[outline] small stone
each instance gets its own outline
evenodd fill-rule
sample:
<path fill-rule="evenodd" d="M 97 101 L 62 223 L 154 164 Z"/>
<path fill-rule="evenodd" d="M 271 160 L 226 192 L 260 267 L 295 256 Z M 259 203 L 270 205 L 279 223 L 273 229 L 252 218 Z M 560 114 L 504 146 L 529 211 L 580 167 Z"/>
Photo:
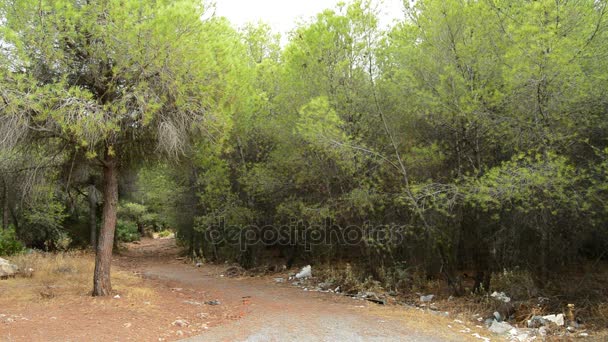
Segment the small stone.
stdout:
<path fill-rule="evenodd" d="M 333 284 L 330 282 L 323 282 L 319 284 L 318 283 L 318 287 L 322 290 L 326 291 L 330 289 Z"/>
<path fill-rule="evenodd" d="M 179 319 L 172 323 L 173 326 L 184 327 L 185 327 L 189 326 L 189 322 L 185 320 Z"/>
<path fill-rule="evenodd" d="M 219 305 L 221 304 L 219 300 L 212 300 L 210 301 L 206 301 L 205 304 L 213 306 Z"/>
<path fill-rule="evenodd" d="M 116 299 L 120 299 L 121 298 L 120 295 L 116 294 L 118 295 L 116 295 L 112 298 Z"/>
<path fill-rule="evenodd" d="M 132 323 L 125 323 L 123 326 L 126 328 L 130 328 L 132 325 Z"/>
<path fill-rule="evenodd" d="M 274 281 L 277 283 L 284 283 L 285 281 L 285 279 L 283 278 L 274 278 Z"/>
<path fill-rule="evenodd" d="M 176 331 L 176 335 L 179 336 L 183 336 L 184 334 L 181 330 L 177 330 L 179 331 Z"/>
<path fill-rule="evenodd" d="M 433 300 L 434 296 L 434 295 L 430 294 L 432 295 L 421 296 L 420 299 L 421 302 L 431 302 Z"/>

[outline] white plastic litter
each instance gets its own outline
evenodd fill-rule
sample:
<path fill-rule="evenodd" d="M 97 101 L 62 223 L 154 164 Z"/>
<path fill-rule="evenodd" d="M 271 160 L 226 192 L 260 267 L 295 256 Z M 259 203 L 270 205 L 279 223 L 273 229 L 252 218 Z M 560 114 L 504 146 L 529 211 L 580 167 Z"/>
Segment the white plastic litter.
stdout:
<path fill-rule="evenodd" d="M 491 298 L 492 297 L 503 302 L 507 303 L 511 301 L 511 298 L 507 296 L 504 292 L 494 292 L 491 294 Z"/>
<path fill-rule="evenodd" d="M 308 266 L 303 267 L 301 271 L 295 276 L 297 279 L 308 278 L 312 276 L 312 270 L 310 265 L 306 265 Z"/>
<path fill-rule="evenodd" d="M 543 319 L 550 321 L 554 323 L 559 326 L 563 326 L 565 323 L 563 314 L 558 314 L 556 315 L 555 314 L 551 315 L 543 316 Z"/>

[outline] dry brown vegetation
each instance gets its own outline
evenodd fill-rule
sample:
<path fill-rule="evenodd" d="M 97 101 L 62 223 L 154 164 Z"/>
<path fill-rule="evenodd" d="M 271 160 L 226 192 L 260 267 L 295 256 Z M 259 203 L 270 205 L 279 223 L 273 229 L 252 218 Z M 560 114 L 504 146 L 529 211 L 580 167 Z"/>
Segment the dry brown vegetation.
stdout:
<path fill-rule="evenodd" d="M 90 296 L 92 284 L 91 280 L 94 268 L 94 258 L 91 253 L 79 251 L 62 253 L 35 253 L 18 255 L 11 258 L 11 262 L 17 265 L 21 271 L 20 275 L 12 279 L 3 282 L 0 288 L 0 298 L 11 298 L 12 301 L 24 303 L 29 302 L 38 302 L 52 299 L 57 297 L 62 298 L 86 296 Z M 113 281 L 115 285 L 115 290 L 120 296 L 135 300 L 143 300 L 150 299 L 154 294 L 153 290 L 144 286 L 139 278 L 125 271 L 117 270 L 113 274 Z"/>
<path fill-rule="evenodd" d="M 187 290 L 176 291 L 173 284 L 164 281 L 141 278 L 135 264 L 115 266 L 112 270 L 113 295 L 108 297 L 91 297 L 92 277 L 94 266 L 94 256 L 89 252 L 73 251 L 64 253 L 38 253 L 24 254 L 10 257 L 11 262 L 17 264 L 22 271 L 17 277 L 0 281 L 0 341 L 63 341 L 67 340 L 88 341 L 93 336 L 98 340 L 174 340 L 199 334 L 231 316 L 228 308 L 205 308 L 205 314 L 201 313 L 201 307 L 188 304 L 188 300 L 205 301 L 207 293 Z M 192 323 L 186 327 L 177 326 L 171 323 L 181 318 Z"/>

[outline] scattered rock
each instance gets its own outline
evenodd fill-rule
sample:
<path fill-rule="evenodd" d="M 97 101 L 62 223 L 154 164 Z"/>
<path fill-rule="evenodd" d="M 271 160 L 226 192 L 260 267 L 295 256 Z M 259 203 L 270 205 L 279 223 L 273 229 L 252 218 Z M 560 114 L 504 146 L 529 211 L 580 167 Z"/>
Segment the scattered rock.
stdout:
<path fill-rule="evenodd" d="M 176 330 L 176 335 L 181 337 L 182 336 L 185 334 L 180 330 L 178 330 L 177 332 Z"/>
<path fill-rule="evenodd" d="M 306 265 L 308 266 L 303 267 L 300 272 L 295 275 L 295 276 L 297 279 L 301 279 L 308 278 L 312 276 L 312 270 L 311 265 Z"/>
<path fill-rule="evenodd" d="M 7 260 L 0 258 L 0 279 L 11 277 L 14 277 L 19 271 L 19 267 L 13 264 L 12 264 Z"/>
<path fill-rule="evenodd" d="M 439 310 L 437 306 L 433 304 L 432 303 L 429 307 L 429 309 L 433 311 L 437 311 Z"/>
<path fill-rule="evenodd" d="M 490 331 L 497 334 L 504 334 L 512 330 L 514 328 L 509 323 L 503 322 L 493 321 L 491 326 L 489 328 Z"/>
<path fill-rule="evenodd" d="M 274 281 L 277 283 L 284 283 L 285 281 L 285 279 L 283 278 L 274 278 Z"/>
<path fill-rule="evenodd" d="M 187 321 L 182 319 L 178 319 L 172 323 L 173 326 L 182 327 L 186 327 L 190 325 L 191 324 Z"/>
<path fill-rule="evenodd" d="M 326 291 L 330 290 L 333 285 L 333 283 L 331 282 L 323 282 L 319 284 L 318 285 L 318 286 L 321 290 Z"/>
<path fill-rule="evenodd" d="M 420 301 L 423 302 L 431 302 L 435 296 L 436 295 L 430 294 L 432 295 L 420 296 Z"/>
<path fill-rule="evenodd" d="M 219 300 L 212 300 L 210 301 L 206 301 L 205 304 L 213 306 L 219 305 L 221 304 Z"/>
<path fill-rule="evenodd" d="M 582 337 L 588 337 L 589 335 L 589 334 L 584 332 L 582 333 L 581 333 L 577 336 Z"/>
<path fill-rule="evenodd" d="M 232 266 L 227 269 L 224 271 L 225 276 L 230 277 L 237 277 L 242 275 L 246 272 L 245 271 L 242 267 L 238 266 Z"/>
<path fill-rule="evenodd" d="M 121 298 L 120 295 L 116 294 L 118 295 L 116 295 L 112 298 L 116 299 L 120 299 Z"/>
<path fill-rule="evenodd" d="M 125 323 L 123 326 L 126 328 L 130 328 L 132 325 L 132 323 Z"/>

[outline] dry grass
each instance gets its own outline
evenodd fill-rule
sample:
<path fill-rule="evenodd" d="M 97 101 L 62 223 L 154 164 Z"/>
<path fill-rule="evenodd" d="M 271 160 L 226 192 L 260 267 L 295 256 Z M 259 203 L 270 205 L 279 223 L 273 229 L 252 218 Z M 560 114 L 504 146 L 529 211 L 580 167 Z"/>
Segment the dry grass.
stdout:
<path fill-rule="evenodd" d="M 62 253 L 38 253 L 26 254 L 10 257 L 11 262 L 19 266 L 21 273 L 15 278 L 0 282 L 0 299 L 4 298 L 19 303 L 50 301 L 61 298 L 89 296 L 91 292 L 94 267 L 94 255 L 85 252 L 73 251 Z M 112 280 L 114 291 L 124 297 L 144 300 L 154 296 L 154 290 L 143 286 L 142 281 L 133 275 L 114 268 L 112 272 Z"/>

